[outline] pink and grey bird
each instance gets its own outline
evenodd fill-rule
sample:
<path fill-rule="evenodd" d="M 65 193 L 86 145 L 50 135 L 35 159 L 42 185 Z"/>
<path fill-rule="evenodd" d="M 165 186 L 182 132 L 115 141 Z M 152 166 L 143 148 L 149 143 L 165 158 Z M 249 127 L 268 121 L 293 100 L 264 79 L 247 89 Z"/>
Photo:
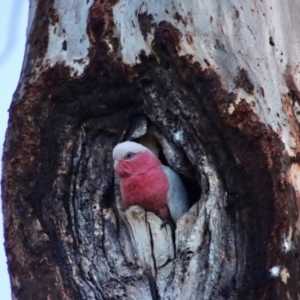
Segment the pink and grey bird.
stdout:
<path fill-rule="evenodd" d="M 184 187 L 179 175 L 170 168 L 161 164 L 160 160 L 149 149 L 142 145 L 134 142 L 127 141 L 116 145 L 113 150 L 114 168 L 120 179 L 120 186 L 123 206 L 126 210 L 129 206 L 138 205 L 142 207 L 147 211 L 152 211 L 165 221 L 172 219 L 175 223 L 189 209 L 188 204 L 187 195 Z"/>

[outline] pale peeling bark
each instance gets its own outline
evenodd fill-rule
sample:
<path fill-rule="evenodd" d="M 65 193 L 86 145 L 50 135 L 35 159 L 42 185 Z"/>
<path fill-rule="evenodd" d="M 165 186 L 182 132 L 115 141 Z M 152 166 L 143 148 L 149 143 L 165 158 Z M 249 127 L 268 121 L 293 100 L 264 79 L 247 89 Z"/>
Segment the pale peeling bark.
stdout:
<path fill-rule="evenodd" d="M 80 1 L 31 1 L 28 31 L 28 40 L 21 78 L 10 109 L 10 117 L 4 149 L 2 186 L 6 247 L 14 299 L 288 299 L 299 299 L 299 240 L 300 170 L 299 162 L 300 80 L 300 34 L 299 1 L 229 1 L 210 2 L 206 1 Z M 136 206 L 123 211 L 118 180 L 114 175 L 111 153 L 114 146 L 122 140 L 133 140 L 146 144 L 167 164 L 182 175 L 190 200 L 190 210 L 177 223 L 174 246 L 170 227 L 161 229 L 161 220 L 155 215 Z"/>

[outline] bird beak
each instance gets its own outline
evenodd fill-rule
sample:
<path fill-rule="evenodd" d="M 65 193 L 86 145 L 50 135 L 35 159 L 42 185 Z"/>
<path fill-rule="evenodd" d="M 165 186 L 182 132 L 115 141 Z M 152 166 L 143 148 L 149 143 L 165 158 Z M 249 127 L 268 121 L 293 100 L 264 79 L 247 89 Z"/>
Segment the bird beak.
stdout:
<path fill-rule="evenodd" d="M 119 162 L 119 160 L 115 159 L 114 162 L 114 169 L 115 171 Z"/>

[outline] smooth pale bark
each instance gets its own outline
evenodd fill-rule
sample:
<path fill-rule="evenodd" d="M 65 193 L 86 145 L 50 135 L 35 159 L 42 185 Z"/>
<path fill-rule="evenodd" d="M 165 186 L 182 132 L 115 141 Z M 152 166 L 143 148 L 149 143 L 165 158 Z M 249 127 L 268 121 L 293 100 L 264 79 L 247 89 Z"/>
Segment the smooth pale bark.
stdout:
<path fill-rule="evenodd" d="M 2 188 L 6 247 L 14 299 L 279 299 L 296 299 L 300 298 L 299 279 L 299 228 L 300 171 L 299 162 L 300 66 L 299 1 L 250 1 L 243 3 L 228 0 L 220 2 L 193 1 L 79 1 L 31 1 L 26 52 L 19 85 L 12 101 L 4 151 Z M 124 211 L 121 204 L 118 180 L 114 175 L 111 152 L 116 143 L 129 139 L 139 141 L 153 149 L 165 163 L 181 174 L 189 194 L 191 209 L 177 223 L 174 246 L 170 228 L 160 229 L 161 219 L 137 206 Z"/>

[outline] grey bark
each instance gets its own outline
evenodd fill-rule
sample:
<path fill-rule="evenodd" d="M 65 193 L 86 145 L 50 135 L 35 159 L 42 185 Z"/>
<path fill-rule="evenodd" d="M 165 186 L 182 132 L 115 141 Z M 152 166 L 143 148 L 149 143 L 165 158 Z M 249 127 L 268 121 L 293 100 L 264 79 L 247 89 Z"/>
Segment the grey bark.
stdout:
<path fill-rule="evenodd" d="M 277 54 L 273 47 L 289 46 L 293 38 L 279 39 L 278 32 L 299 34 L 292 30 L 299 22 L 292 9 L 300 6 L 295 2 L 274 5 L 270 14 L 270 3 L 256 1 L 252 12 L 250 3 L 241 7 L 228 0 L 221 4 L 187 3 L 153 3 L 94 1 L 38 1 L 31 1 L 27 47 L 20 82 L 12 101 L 4 149 L 2 186 L 5 236 L 13 299 L 276 299 L 299 299 L 299 226 L 298 218 L 300 189 L 298 108 L 300 96 L 297 77 L 293 71 L 297 60 L 294 46 L 286 49 L 285 72 L 275 61 Z M 177 223 L 174 246 L 170 228 L 160 229 L 161 220 L 155 215 L 136 206 L 124 211 L 121 204 L 118 180 L 113 173 L 112 149 L 120 141 L 133 140 L 152 146 L 161 159 L 181 175 L 189 195 L 191 209 Z M 267 14 L 273 27 L 272 37 L 262 22 L 255 22 L 261 14 Z M 275 15 L 287 10 L 293 18 L 276 23 Z"/>

